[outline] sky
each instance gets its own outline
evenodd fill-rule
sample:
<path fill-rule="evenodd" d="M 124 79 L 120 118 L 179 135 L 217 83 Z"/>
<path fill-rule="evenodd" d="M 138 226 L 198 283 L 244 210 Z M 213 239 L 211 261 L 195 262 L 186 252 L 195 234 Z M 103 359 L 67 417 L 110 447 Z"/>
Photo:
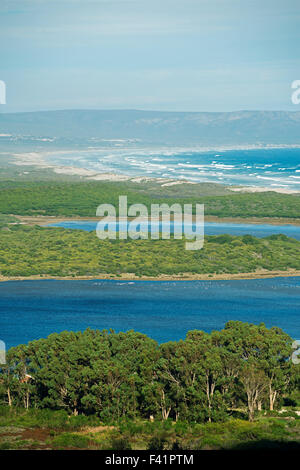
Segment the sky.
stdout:
<path fill-rule="evenodd" d="M 172 111 L 230 111 L 250 109 L 300 111 L 300 105 L 292 104 L 292 82 L 300 79 L 300 0 L 0 0 L 0 79 L 6 83 L 6 105 L 0 105 L 0 112 L 64 109 L 142 109 Z"/>

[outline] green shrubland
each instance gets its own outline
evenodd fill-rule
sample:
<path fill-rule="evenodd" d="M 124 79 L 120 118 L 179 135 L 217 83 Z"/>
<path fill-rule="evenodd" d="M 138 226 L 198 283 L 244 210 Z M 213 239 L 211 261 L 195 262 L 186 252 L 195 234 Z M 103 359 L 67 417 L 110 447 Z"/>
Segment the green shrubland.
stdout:
<path fill-rule="evenodd" d="M 139 276 L 178 275 L 183 273 L 206 274 L 231 274 L 253 272 L 257 270 L 277 270 L 300 269 L 300 242 L 284 235 L 274 235 L 261 239 L 249 235 L 241 236 L 222 235 L 206 237 L 203 249 L 191 251 L 185 249 L 185 240 L 99 240 L 94 232 L 88 232 L 80 230 L 57 228 L 42 228 L 38 226 L 10 225 L 0 229 L 0 273 L 4 276 L 29 276 L 33 275 L 68 276 L 94 276 L 105 274 L 119 275 L 123 273 L 131 273 Z"/>
<path fill-rule="evenodd" d="M 232 193 L 227 189 L 218 185 L 200 184 L 193 186 L 188 184 L 169 187 L 162 187 L 158 185 L 112 182 L 43 182 L 39 181 L 26 183 L 22 181 L 0 181 L 0 213 L 7 214 L 29 215 L 30 216 L 41 215 L 74 217 L 78 216 L 95 217 L 97 206 L 103 203 L 110 203 L 118 208 L 119 195 L 128 195 L 128 205 L 136 203 L 144 203 L 150 212 L 151 204 L 158 203 L 205 204 L 205 214 L 220 217 L 236 217 L 247 218 L 251 217 L 272 218 L 276 217 L 285 218 L 299 218 L 300 210 L 300 199 L 299 195 L 280 194 L 275 192 L 253 193 Z"/>

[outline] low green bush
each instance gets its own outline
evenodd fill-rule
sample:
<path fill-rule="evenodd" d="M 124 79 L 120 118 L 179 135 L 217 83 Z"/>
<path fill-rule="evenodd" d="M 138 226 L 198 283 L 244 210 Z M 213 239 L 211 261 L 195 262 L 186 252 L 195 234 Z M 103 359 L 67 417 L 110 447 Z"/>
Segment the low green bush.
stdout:
<path fill-rule="evenodd" d="M 89 446 L 90 442 L 90 438 L 82 435 L 76 434 L 67 433 L 63 433 L 55 437 L 51 440 L 51 445 L 55 447 L 62 448 L 86 448 Z"/>

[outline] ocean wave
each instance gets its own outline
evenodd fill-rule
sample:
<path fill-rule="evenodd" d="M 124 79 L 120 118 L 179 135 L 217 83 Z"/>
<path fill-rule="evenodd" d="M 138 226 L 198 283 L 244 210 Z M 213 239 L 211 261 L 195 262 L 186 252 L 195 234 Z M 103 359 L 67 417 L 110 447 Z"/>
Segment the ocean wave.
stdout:
<path fill-rule="evenodd" d="M 293 188 L 298 188 L 300 168 L 299 161 L 299 153 L 296 149 L 268 150 L 263 149 L 255 150 L 251 147 L 243 150 L 226 148 L 222 149 L 222 153 L 212 153 L 212 149 L 207 148 L 194 148 L 168 147 L 156 148 L 143 146 L 118 139 L 113 139 L 122 147 L 105 146 L 76 150 L 62 150 L 14 154 L 14 158 L 24 164 L 42 164 L 51 167 L 60 166 L 74 168 L 75 166 L 98 174 L 105 173 L 135 177 L 149 176 L 159 178 L 187 179 L 196 182 L 212 182 L 217 181 L 227 184 L 261 186 L 265 180 L 271 187 L 278 186 Z"/>

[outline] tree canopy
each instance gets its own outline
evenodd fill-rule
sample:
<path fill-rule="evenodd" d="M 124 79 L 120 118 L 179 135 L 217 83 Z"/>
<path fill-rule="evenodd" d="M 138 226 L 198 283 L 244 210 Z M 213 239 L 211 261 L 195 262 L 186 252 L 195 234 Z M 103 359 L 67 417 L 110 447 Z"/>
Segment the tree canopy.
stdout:
<path fill-rule="evenodd" d="M 0 400 L 10 406 L 20 406 L 38 408 L 62 409 L 74 414 L 98 415 L 102 420 L 117 421 L 123 417 L 132 418 L 154 416 L 164 420 L 171 418 L 175 420 L 181 419 L 196 422 L 225 421 L 233 408 L 247 407 L 249 419 L 253 420 L 255 410 L 266 409 L 272 410 L 280 405 L 283 395 L 299 388 L 299 367 L 289 360 L 292 352 L 292 339 L 278 327 L 266 328 L 264 324 L 256 325 L 230 320 L 223 330 L 207 333 L 197 330 L 189 332 L 184 340 L 159 345 L 149 337 L 135 331 L 121 332 L 92 330 L 88 329 L 83 332 L 65 332 L 51 334 L 48 338 L 33 341 L 10 349 L 7 354 L 7 364 L 0 369 Z"/>

